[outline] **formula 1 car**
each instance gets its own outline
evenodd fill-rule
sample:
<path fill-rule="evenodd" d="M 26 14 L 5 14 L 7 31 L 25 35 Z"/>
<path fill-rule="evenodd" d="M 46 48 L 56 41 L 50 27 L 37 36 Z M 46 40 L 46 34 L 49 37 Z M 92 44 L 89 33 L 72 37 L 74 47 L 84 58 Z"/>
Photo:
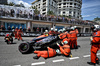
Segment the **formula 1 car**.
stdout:
<path fill-rule="evenodd" d="M 55 36 L 50 35 L 46 37 L 42 37 L 34 39 L 29 42 L 21 43 L 19 46 L 19 51 L 23 54 L 25 54 L 33 51 L 36 50 L 44 49 L 49 46 L 50 47 L 58 46 L 56 44 L 57 41 L 58 43 L 59 39 L 57 35 Z"/>

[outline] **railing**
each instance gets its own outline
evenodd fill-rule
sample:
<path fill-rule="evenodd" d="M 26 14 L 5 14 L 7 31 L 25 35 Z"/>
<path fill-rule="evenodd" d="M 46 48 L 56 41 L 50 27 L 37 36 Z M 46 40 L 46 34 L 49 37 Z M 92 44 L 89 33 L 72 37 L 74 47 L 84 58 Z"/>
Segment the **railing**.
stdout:
<path fill-rule="evenodd" d="M 47 21 L 51 22 L 49 21 L 54 22 L 58 22 L 70 24 L 81 25 L 86 25 L 90 26 L 93 25 L 93 24 L 89 22 L 85 22 L 81 20 L 74 19 L 70 19 L 66 17 L 55 16 L 51 16 L 50 14 L 50 16 L 38 14 L 36 14 L 33 12 L 34 10 L 27 8 L 17 7 L 13 6 L 1 5 L 0 6 L 0 18 L 6 18 L 13 19 L 17 19 L 30 20 L 36 20 L 43 21 Z"/>
<path fill-rule="evenodd" d="M 80 21 L 76 21 L 64 19 L 52 18 L 48 17 L 44 17 L 34 16 L 30 16 L 20 17 L 16 17 L 4 16 L 0 16 L 0 18 L 5 18 L 12 19 L 16 19 L 29 20 L 35 20 L 40 21 L 53 22 L 57 22 L 70 24 L 81 25 L 85 25 L 90 26 L 94 24 L 91 23 L 85 23 Z M 29 18 L 26 18 L 27 17 Z"/>

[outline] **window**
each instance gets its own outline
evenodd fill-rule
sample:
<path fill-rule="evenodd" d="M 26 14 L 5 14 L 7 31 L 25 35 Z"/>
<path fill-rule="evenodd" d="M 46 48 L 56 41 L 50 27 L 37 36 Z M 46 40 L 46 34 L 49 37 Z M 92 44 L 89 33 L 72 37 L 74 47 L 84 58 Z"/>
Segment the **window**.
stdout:
<path fill-rule="evenodd" d="M 63 5 L 66 5 L 66 3 L 63 3 Z"/>
<path fill-rule="evenodd" d="M 58 5 L 61 6 L 61 4 Z"/>
<path fill-rule="evenodd" d="M 61 8 L 60 6 L 59 8 Z"/>
<path fill-rule="evenodd" d="M 45 14 L 47 13 L 43 13 L 43 15 Z"/>
<path fill-rule="evenodd" d="M 65 14 L 65 12 L 62 13 Z"/>
<path fill-rule="evenodd" d="M 65 1 L 67 0 L 62 0 Z"/>
<path fill-rule="evenodd" d="M 71 12 L 73 11 L 69 11 L 69 14 L 73 13 Z"/>
<path fill-rule="evenodd" d="M 46 9 L 41 10 L 44 11 L 46 11 Z"/>
<path fill-rule="evenodd" d="M 43 0 L 44 3 L 46 0 Z"/>
<path fill-rule="evenodd" d="M 76 5 L 76 3 L 73 4 Z"/>
<path fill-rule="evenodd" d="M 70 7 L 72 7 L 71 5 Z"/>
<path fill-rule="evenodd" d="M 63 6 L 63 8 L 66 8 L 66 6 Z"/>
<path fill-rule="evenodd" d="M 72 3 L 69 4 L 72 5 Z"/>

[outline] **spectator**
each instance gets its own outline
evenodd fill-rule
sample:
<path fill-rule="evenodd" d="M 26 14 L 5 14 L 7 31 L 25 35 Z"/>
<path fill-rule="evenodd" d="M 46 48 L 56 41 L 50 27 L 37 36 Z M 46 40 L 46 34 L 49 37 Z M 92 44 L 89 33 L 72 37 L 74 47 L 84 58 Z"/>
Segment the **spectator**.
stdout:
<path fill-rule="evenodd" d="M 10 31 L 11 29 L 11 27 L 9 25 L 7 29 Z"/>
<path fill-rule="evenodd" d="M 10 12 L 11 12 L 11 17 L 14 17 L 15 12 L 12 8 Z"/>
<path fill-rule="evenodd" d="M 12 26 L 12 30 L 13 32 L 15 28 L 13 27 L 15 26 Z"/>
<path fill-rule="evenodd" d="M 19 15 L 22 19 L 23 15 L 22 17 L 22 11 L 20 9 Z"/>
<path fill-rule="evenodd" d="M 5 9 L 4 7 L 2 14 L 2 16 L 5 16 Z"/>
<path fill-rule="evenodd" d="M 24 17 L 27 18 L 27 13 L 25 9 L 24 13 Z"/>
<path fill-rule="evenodd" d="M 38 17 L 40 21 L 40 19 L 41 15 L 39 13 Z"/>
<path fill-rule="evenodd" d="M 0 8 L 0 16 L 2 16 L 3 10 L 4 9 Z"/>
<path fill-rule="evenodd" d="M 17 9 L 17 15 L 16 13 L 18 19 L 19 16 L 19 13 L 20 11 L 21 10 Z"/>
<path fill-rule="evenodd" d="M 26 32 L 26 28 L 25 29 L 24 27 L 23 32 Z"/>
<path fill-rule="evenodd" d="M 36 31 L 37 32 L 39 32 L 40 31 L 39 26 Z"/>
<path fill-rule="evenodd" d="M 33 15 L 32 10 L 30 10 L 29 16 L 31 19 Z"/>
<path fill-rule="evenodd" d="M 6 11 L 6 16 L 9 17 L 10 15 L 9 11 Z"/>
<path fill-rule="evenodd" d="M 29 26 L 28 28 L 28 32 L 31 32 L 31 30 Z"/>
<path fill-rule="evenodd" d="M 5 28 L 2 24 L 1 26 L 1 30 L 4 31 L 5 29 Z"/>

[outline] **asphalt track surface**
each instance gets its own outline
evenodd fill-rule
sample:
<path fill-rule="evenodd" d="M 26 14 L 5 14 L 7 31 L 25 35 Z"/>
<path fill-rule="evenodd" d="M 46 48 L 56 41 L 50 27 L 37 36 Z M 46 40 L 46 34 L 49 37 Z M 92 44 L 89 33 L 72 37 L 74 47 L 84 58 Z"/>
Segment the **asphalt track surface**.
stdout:
<path fill-rule="evenodd" d="M 33 53 L 29 54 L 24 54 L 24 55 L 19 52 L 18 47 L 21 42 L 22 44 L 22 41 L 19 41 L 14 39 L 14 44 L 7 45 L 4 41 L 4 37 L 1 37 L 0 35 L 0 66 L 92 66 L 90 65 L 89 65 L 86 63 L 90 61 L 90 49 L 91 47 L 89 38 L 91 37 L 79 37 L 78 40 L 78 45 L 81 46 L 77 49 L 71 50 L 72 52 L 72 56 L 73 56 L 72 58 L 63 56 L 57 56 L 50 58 L 45 59 L 41 57 L 38 59 L 32 59 L 34 58 L 32 57 L 37 55 Z M 34 38 L 31 37 L 24 37 L 22 38 L 26 41 L 29 41 Z M 100 49 L 98 52 L 98 56 L 100 59 Z M 96 65 L 96 66 L 100 66 L 100 65 Z"/>

